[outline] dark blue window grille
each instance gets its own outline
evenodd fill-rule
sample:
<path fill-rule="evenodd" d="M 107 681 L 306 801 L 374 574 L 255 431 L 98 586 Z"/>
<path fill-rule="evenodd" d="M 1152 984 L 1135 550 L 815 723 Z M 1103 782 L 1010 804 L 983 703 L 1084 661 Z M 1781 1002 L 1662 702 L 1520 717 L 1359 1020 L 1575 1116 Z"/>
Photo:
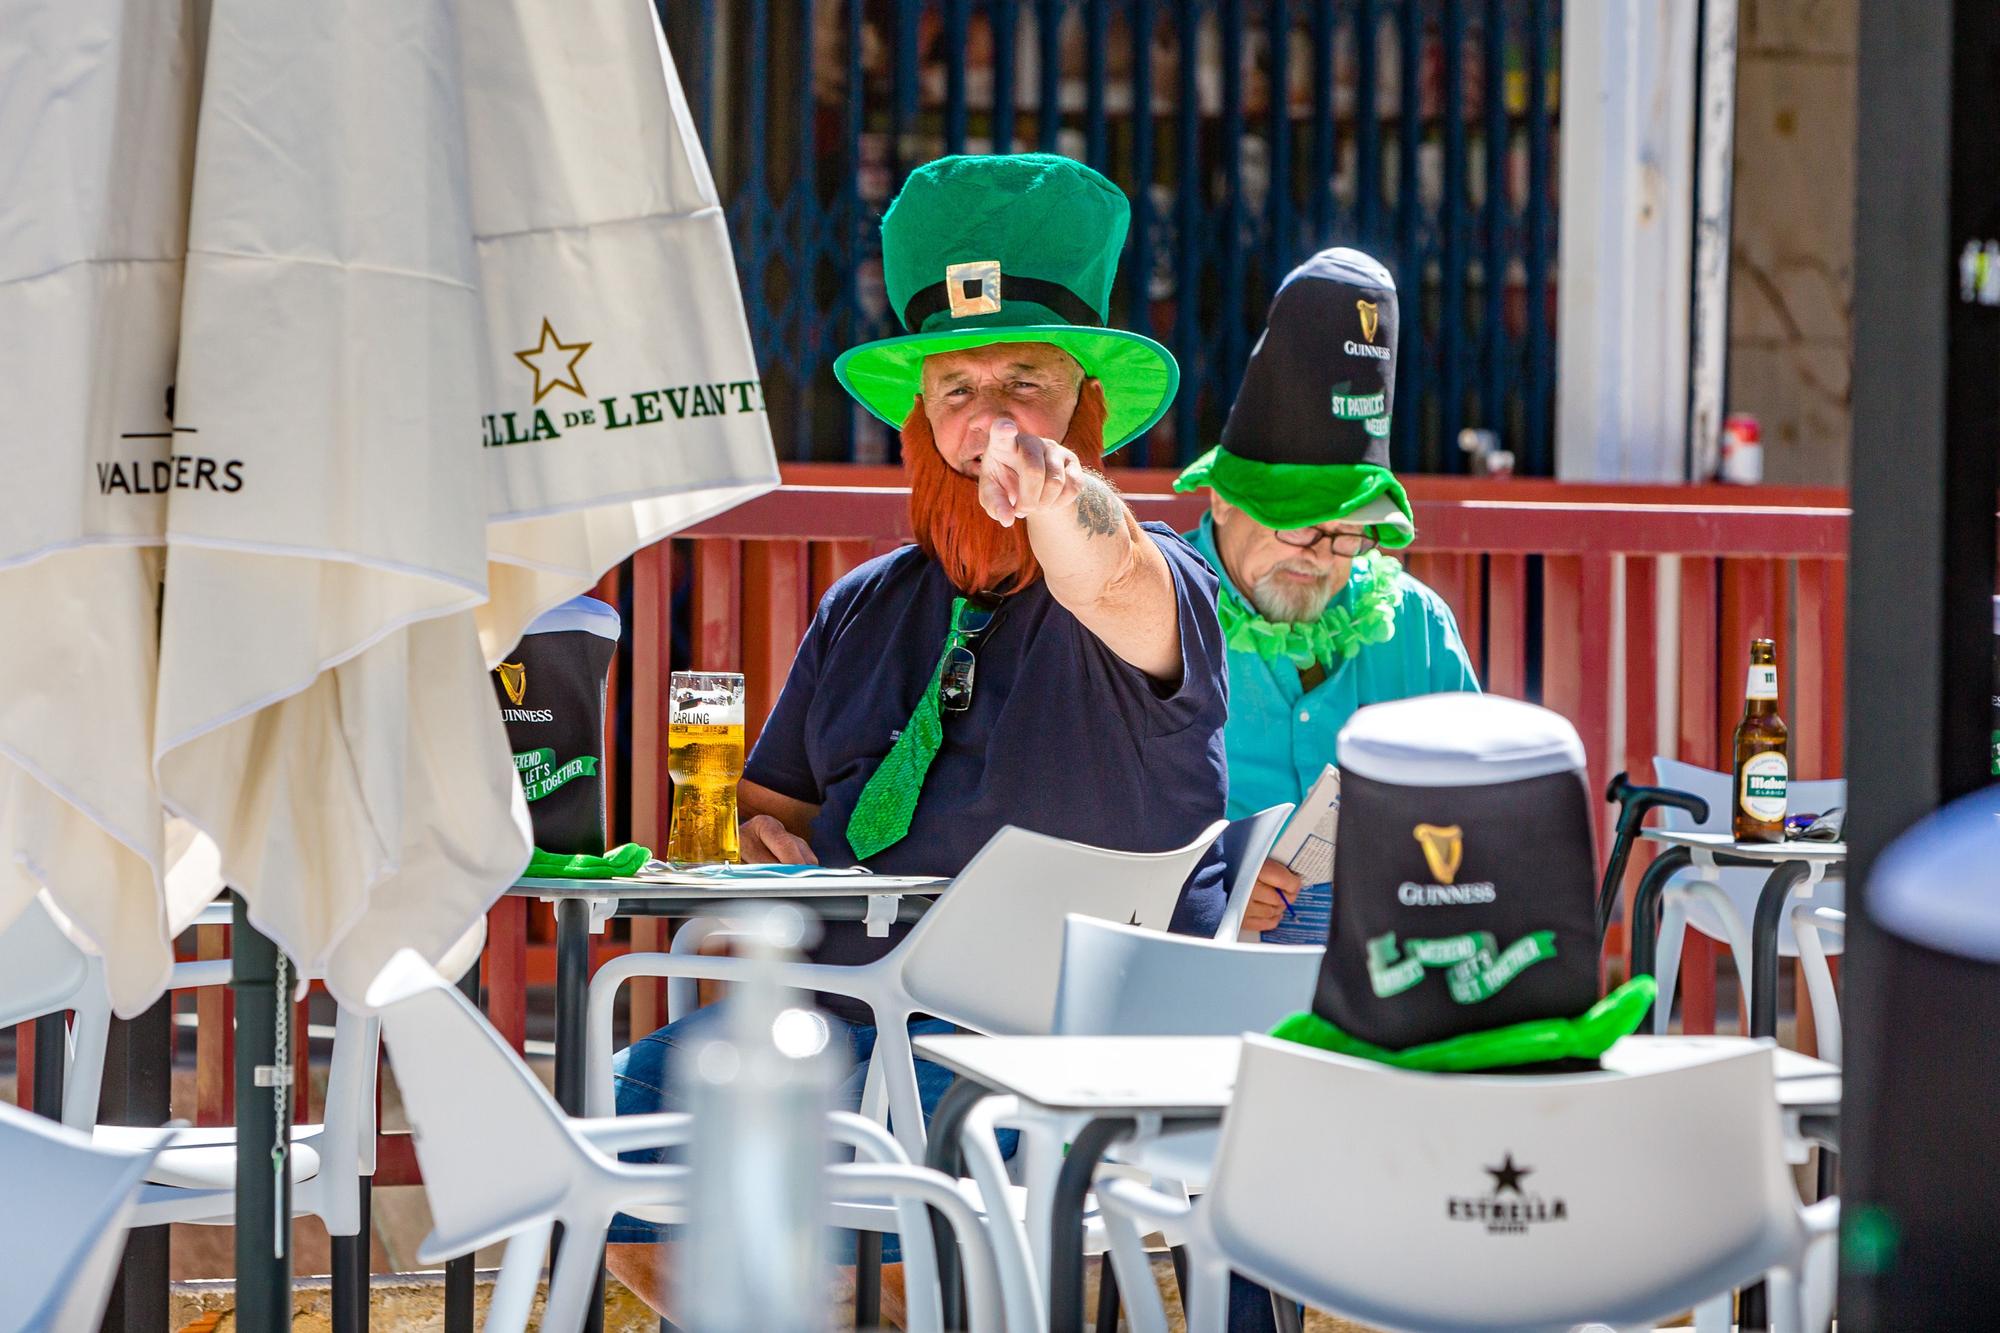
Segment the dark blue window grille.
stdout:
<path fill-rule="evenodd" d="M 686 0 L 660 3 L 672 47 L 722 189 L 782 457 L 883 462 L 896 456 L 894 433 L 852 406 L 830 375 L 832 358 L 852 343 L 900 331 L 885 304 L 879 256 L 879 217 L 911 168 L 943 152 L 1057 150 L 1091 162 L 1129 192 L 1134 217 L 1112 319 L 1169 344 L 1185 376 L 1174 411 L 1127 452 L 1135 464 L 1188 462 L 1216 438 L 1277 279 L 1316 248 L 1341 243 L 1371 250 L 1396 273 L 1404 305 L 1393 454 L 1402 471 L 1462 471 L 1461 429 L 1493 429 L 1530 475 L 1553 471 L 1555 168 L 1560 0 Z"/>

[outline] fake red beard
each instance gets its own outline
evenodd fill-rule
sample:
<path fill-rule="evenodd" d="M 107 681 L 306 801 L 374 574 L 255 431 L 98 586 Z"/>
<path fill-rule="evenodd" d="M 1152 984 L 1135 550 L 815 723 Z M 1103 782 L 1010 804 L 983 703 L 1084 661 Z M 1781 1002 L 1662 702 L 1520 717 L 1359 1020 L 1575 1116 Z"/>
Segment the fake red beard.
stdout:
<path fill-rule="evenodd" d="M 903 461 L 910 488 L 910 515 L 917 543 L 926 555 L 939 563 L 960 592 L 1007 595 L 1031 586 L 1042 574 L 1030 546 L 1025 521 L 1004 529 L 981 507 L 977 480 L 957 472 L 941 457 L 920 395 L 901 429 Z M 1107 411 L 1101 384 L 1094 378 L 1086 380 L 1062 443 L 1076 453 L 1086 469 L 1099 470 L 1103 457 L 1103 434 Z"/>

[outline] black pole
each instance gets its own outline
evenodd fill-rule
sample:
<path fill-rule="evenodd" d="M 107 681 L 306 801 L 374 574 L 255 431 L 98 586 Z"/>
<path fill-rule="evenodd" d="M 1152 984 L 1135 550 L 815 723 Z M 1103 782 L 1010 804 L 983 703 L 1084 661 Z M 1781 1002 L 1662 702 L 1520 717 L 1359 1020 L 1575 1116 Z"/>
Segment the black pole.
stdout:
<path fill-rule="evenodd" d="M 1844 1188 L 1840 1322 L 1843 1330 L 1978 1326 L 2000 1301 L 2000 1269 L 1990 1258 L 2000 1239 L 2000 1161 L 1987 1148 L 1982 1107 L 1938 1103 L 1940 1069 L 1990 1066 L 1992 1034 L 1948 1017 L 1915 1049 L 1894 1039 L 1927 1010 L 1949 1015 L 1949 1006 L 1926 1004 L 1931 970 L 1921 949 L 1880 928 L 1869 911 L 1869 877 L 1882 850 L 1922 816 L 1985 783 L 1995 551 L 1996 436 L 2000 436 L 2000 304 L 1985 246 L 2000 236 L 2000 8 L 1990 0 L 1863 0 L 1858 45 L 1858 112 L 1847 745 L 1850 794 L 1842 1171 Z"/>
<path fill-rule="evenodd" d="M 171 1000 L 165 996 L 133 1021 L 113 1020 L 109 1030 L 98 1120 L 108 1125 L 162 1126 L 170 1115 L 172 1044 Z M 106 1308 L 103 1327 L 111 1333 L 166 1333 L 169 1320 L 169 1227 L 155 1226 L 130 1231 L 118 1276 Z"/>
<path fill-rule="evenodd" d="M 445 1267 L 445 1303 L 444 1320 L 446 1333 L 472 1333 L 475 1327 L 476 1280 L 475 1255 L 469 1253 L 447 1260 Z M 456 984 L 476 1008 L 482 1008 L 480 995 L 481 973 L 479 959 Z"/>
<path fill-rule="evenodd" d="M 37 1017 L 34 1021 L 34 1083 L 33 1110 L 39 1115 L 59 1121 L 62 1116 L 68 1027 L 64 1010 Z"/>
<path fill-rule="evenodd" d="M 361 1176 L 358 1186 L 359 1231 L 354 1236 L 330 1236 L 331 1263 L 330 1294 L 332 1333 L 368 1333 L 371 1286 L 370 1262 L 372 1234 L 372 1176 Z"/>
<path fill-rule="evenodd" d="M 585 1080 L 584 1057 L 586 1038 L 587 992 L 590 969 L 589 944 L 590 929 L 589 904 L 581 898 L 565 898 L 556 903 L 557 931 L 556 1038 L 554 1089 L 557 1102 L 571 1117 L 585 1114 Z M 583 1327 L 584 1333 L 603 1333 L 605 1277 L 601 1262 Z M 565 1239 L 560 1223 L 554 1230 L 548 1270 L 553 1273 Z M 603 1244 L 593 1237 L 582 1242 L 596 1244 L 601 1254 Z"/>
<path fill-rule="evenodd" d="M 235 1095 L 237 1130 L 235 1257 L 236 1271 L 236 1326 L 248 1333 L 280 1333 L 291 1328 L 292 1294 L 289 1143 L 292 1114 L 290 1045 L 292 1022 L 289 966 L 273 942 L 252 927 L 242 897 L 233 895 L 232 980 L 236 1014 Z"/>

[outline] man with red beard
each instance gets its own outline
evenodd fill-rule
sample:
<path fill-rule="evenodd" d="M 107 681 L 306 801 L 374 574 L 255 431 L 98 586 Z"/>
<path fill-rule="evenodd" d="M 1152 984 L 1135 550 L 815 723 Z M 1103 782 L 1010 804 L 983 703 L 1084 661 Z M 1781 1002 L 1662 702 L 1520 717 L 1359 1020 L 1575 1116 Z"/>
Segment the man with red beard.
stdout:
<path fill-rule="evenodd" d="M 883 220 L 885 286 L 908 333 L 849 350 L 834 366 L 841 383 L 873 413 L 901 427 L 916 545 L 867 563 L 837 583 L 824 597 L 738 787 L 746 860 L 866 866 L 887 873 L 954 875 L 1006 824 L 1098 846 L 1151 853 L 1181 846 L 1224 812 L 1226 672 L 1214 573 L 1168 526 L 1140 523 L 1097 469 L 1103 456 L 1151 426 L 1167 408 L 1179 376 L 1169 352 L 1147 338 L 1102 326 L 1129 215 L 1126 197 L 1100 174 L 1065 157 L 1029 155 L 942 158 L 915 172 Z M 618 1111 L 629 1114 L 677 1107 L 671 1063 L 709 1009 L 639 1040 L 616 1058 Z M 666 1294 L 658 1229 L 621 1216 L 611 1232 L 613 1272 L 658 1306 Z M 1171 928 L 1206 935 L 1217 929 L 1224 897 L 1219 850 L 1211 850 L 1184 887 Z M 821 996 L 857 1061 L 844 1100 L 856 1107 L 877 1034 L 865 1006 Z M 870 939 L 858 923 L 829 923 L 815 960 L 850 965 L 880 957 L 904 934 Z M 927 1117 L 951 1078 L 920 1060 L 917 1079 Z M 912 1023 L 912 1032 L 950 1030 L 935 1021 Z M 885 1268 L 892 1309 L 898 1274 Z"/>

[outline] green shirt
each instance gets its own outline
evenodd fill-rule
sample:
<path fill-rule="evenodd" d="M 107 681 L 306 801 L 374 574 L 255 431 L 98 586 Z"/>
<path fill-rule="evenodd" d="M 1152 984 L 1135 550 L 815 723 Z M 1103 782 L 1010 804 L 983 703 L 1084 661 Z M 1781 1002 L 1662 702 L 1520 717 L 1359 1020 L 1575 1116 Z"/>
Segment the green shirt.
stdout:
<path fill-rule="evenodd" d="M 1429 693 L 1480 690 L 1449 606 L 1432 590 L 1406 573 L 1399 576 L 1394 636 L 1380 644 L 1364 644 L 1309 692 L 1303 690 L 1298 670 L 1288 662 L 1272 662 L 1253 652 L 1228 651 L 1229 707 L 1224 733 L 1228 779 L 1227 815 L 1236 819 L 1281 802 L 1298 803 L 1329 761 L 1337 764 L 1337 735 L 1354 711 L 1362 706 Z M 1233 585 L 1216 550 L 1211 518 L 1204 517 L 1198 529 L 1185 535 L 1228 588 L 1248 605 L 1248 599 Z M 1357 577 L 1337 594 L 1336 604 L 1348 604 L 1362 583 Z"/>

